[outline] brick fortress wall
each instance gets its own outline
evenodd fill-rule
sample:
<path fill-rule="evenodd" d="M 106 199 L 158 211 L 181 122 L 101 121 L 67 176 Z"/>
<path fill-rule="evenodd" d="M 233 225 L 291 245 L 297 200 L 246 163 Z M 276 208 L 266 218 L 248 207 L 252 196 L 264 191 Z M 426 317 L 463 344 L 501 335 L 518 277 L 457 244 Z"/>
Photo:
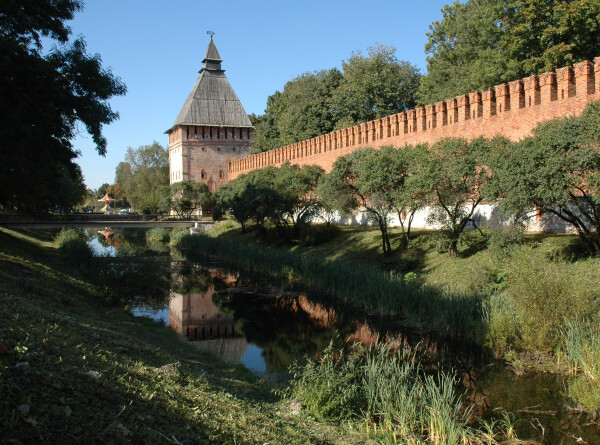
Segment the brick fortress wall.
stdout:
<path fill-rule="evenodd" d="M 346 155 L 360 147 L 378 147 L 389 145 L 400 147 L 424 142 L 433 143 L 445 137 L 460 137 L 471 139 L 482 136 L 489 138 L 498 135 L 503 135 L 513 140 L 518 140 L 530 134 L 538 123 L 563 116 L 581 114 L 587 103 L 594 100 L 600 100 L 600 57 L 596 57 L 593 63 L 587 61 L 541 74 L 518 80 L 404 112 L 378 119 L 269 151 L 232 161 L 228 166 L 228 179 L 234 179 L 241 174 L 270 165 L 278 166 L 287 161 L 301 165 L 317 164 L 329 172 L 336 158 Z"/>
<path fill-rule="evenodd" d="M 245 157 L 250 153 L 250 141 L 253 128 L 216 127 L 184 125 L 178 127 L 169 133 L 169 148 L 170 184 L 183 180 L 192 180 L 198 182 L 205 182 L 212 191 L 229 180 L 228 165 L 235 161 Z"/>

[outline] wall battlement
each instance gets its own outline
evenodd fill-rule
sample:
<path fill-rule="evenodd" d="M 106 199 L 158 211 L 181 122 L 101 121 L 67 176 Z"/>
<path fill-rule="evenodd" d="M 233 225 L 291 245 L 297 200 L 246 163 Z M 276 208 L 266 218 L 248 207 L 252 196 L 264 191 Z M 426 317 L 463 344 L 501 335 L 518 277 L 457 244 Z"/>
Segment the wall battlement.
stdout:
<path fill-rule="evenodd" d="M 515 141 L 527 136 L 540 122 L 569 115 L 580 115 L 589 101 L 600 100 L 600 57 L 596 57 L 593 62 L 586 61 L 567 67 L 488 88 L 422 107 L 388 116 L 265 152 L 230 162 L 228 166 L 228 180 L 234 179 L 241 174 L 270 165 L 278 166 L 287 161 L 293 164 L 306 165 L 317 164 L 329 172 L 338 157 L 346 155 L 361 147 L 378 147 L 389 145 L 398 147 L 426 142 L 430 144 L 447 137 L 460 137 L 471 139 L 483 136 L 488 138 L 501 135 Z"/>

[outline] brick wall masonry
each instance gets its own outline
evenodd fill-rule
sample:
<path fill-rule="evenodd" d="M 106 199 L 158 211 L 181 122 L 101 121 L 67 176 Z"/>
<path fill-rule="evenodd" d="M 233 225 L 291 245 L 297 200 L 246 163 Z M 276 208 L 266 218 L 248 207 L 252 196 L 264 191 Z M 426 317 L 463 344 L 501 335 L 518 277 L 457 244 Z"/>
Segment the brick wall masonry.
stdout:
<path fill-rule="evenodd" d="M 269 151 L 229 162 L 227 179 L 231 180 L 244 173 L 269 165 L 278 166 L 287 161 L 302 165 L 316 164 L 329 171 L 337 158 L 365 146 L 378 147 L 389 145 L 399 147 L 426 142 L 431 143 L 446 137 L 460 137 L 471 139 L 481 136 L 488 137 L 503 135 L 513 140 L 518 140 L 530 134 L 538 123 L 551 119 L 571 115 L 580 115 L 589 101 L 600 100 L 600 57 L 596 57 L 593 63 L 586 61 L 550 72 L 532 76 L 497 86 L 378 119 Z"/>

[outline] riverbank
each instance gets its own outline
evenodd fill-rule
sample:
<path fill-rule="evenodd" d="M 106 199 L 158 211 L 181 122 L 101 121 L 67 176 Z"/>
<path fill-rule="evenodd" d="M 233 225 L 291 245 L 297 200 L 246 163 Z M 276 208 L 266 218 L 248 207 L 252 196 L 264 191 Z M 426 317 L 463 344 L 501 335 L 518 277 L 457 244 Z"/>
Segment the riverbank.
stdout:
<path fill-rule="evenodd" d="M 420 231 L 413 233 L 410 248 L 385 257 L 381 254 L 379 231 L 373 227 L 335 227 L 327 240 L 324 227 L 316 227 L 293 245 L 282 244 L 274 230 L 261 234 L 254 229 L 243 233 L 235 223 L 226 221 L 201 237 L 187 236 L 181 244 L 197 254 L 218 256 L 238 265 L 301 280 L 325 288 L 342 300 L 371 312 L 394 315 L 403 318 L 405 322 L 459 340 L 470 340 L 487 347 L 498 357 L 504 358 L 519 372 L 534 365 L 545 370 L 566 371 L 571 365 L 565 361 L 565 334 L 569 321 L 589 319 L 597 324 L 600 312 L 600 259 L 584 257 L 577 237 L 568 235 L 520 234 L 498 231 L 482 235 L 476 231 L 470 232 L 461 245 L 458 258 L 452 258 L 443 249 L 435 232 Z M 392 244 L 399 245 L 399 233 L 392 236 Z"/>
<path fill-rule="evenodd" d="M 54 246 L 50 231 L 0 229 L 0 341 L 6 348 L 0 347 L 0 435 L 4 440 L 15 439 L 12 443 L 94 443 L 117 442 L 156 443 L 369 443 L 368 438 L 339 427 L 313 421 L 273 396 L 265 386 L 240 365 L 227 364 L 185 343 L 172 331 L 146 319 L 133 318 L 129 313 L 106 305 L 97 288 L 82 276 L 74 266 L 69 265 Z M 27 287 L 23 277 L 30 274 Z"/>

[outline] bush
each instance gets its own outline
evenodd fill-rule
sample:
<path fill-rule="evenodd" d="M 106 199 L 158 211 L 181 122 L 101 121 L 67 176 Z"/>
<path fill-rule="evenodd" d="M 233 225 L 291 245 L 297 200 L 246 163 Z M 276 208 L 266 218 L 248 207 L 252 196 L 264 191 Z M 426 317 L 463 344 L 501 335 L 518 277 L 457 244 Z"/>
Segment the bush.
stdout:
<path fill-rule="evenodd" d="M 160 227 L 156 227 L 151 229 L 146 232 L 146 240 L 150 242 L 161 242 L 165 243 L 169 241 L 170 234 L 170 230 L 168 228 Z"/>
<path fill-rule="evenodd" d="M 188 234 L 189 230 L 186 228 L 181 227 L 177 227 L 172 229 L 169 235 L 169 245 L 174 247 L 178 246 L 181 242 L 182 238 Z"/>
<path fill-rule="evenodd" d="M 509 253 L 512 247 L 523 242 L 524 236 L 524 225 L 514 223 L 498 228 L 490 229 L 488 232 L 487 246 L 490 253 L 500 258 L 505 258 Z"/>
<path fill-rule="evenodd" d="M 543 352 L 555 350 L 561 342 L 560 335 L 567 319 L 585 318 L 598 311 L 598 277 L 597 270 L 600 265 L 597 259 L 572 263 L 561 259 L 549 260 L 541 250 L 531 246 L 516 246 L 513 250 L 509 261 L 505 262 L 503 289 L 497 298 L 491 300 L 489 317 L 492 322 L 488 335 L 489 342 L 497 349 L 503 349 L 510 343 L 518 348 Z"/>
<path fill-rule="evenodd" d="M 91 248 L 87 243 L 86 237 L 82 232 L 72 228 L 62 228 L 62 230 L 58 233 L 54 239 L 55 246 L 62 252 L 68 264 L 78 266 L 84 268 L 88 268 L 93 257 L 93 252 Z"/>

